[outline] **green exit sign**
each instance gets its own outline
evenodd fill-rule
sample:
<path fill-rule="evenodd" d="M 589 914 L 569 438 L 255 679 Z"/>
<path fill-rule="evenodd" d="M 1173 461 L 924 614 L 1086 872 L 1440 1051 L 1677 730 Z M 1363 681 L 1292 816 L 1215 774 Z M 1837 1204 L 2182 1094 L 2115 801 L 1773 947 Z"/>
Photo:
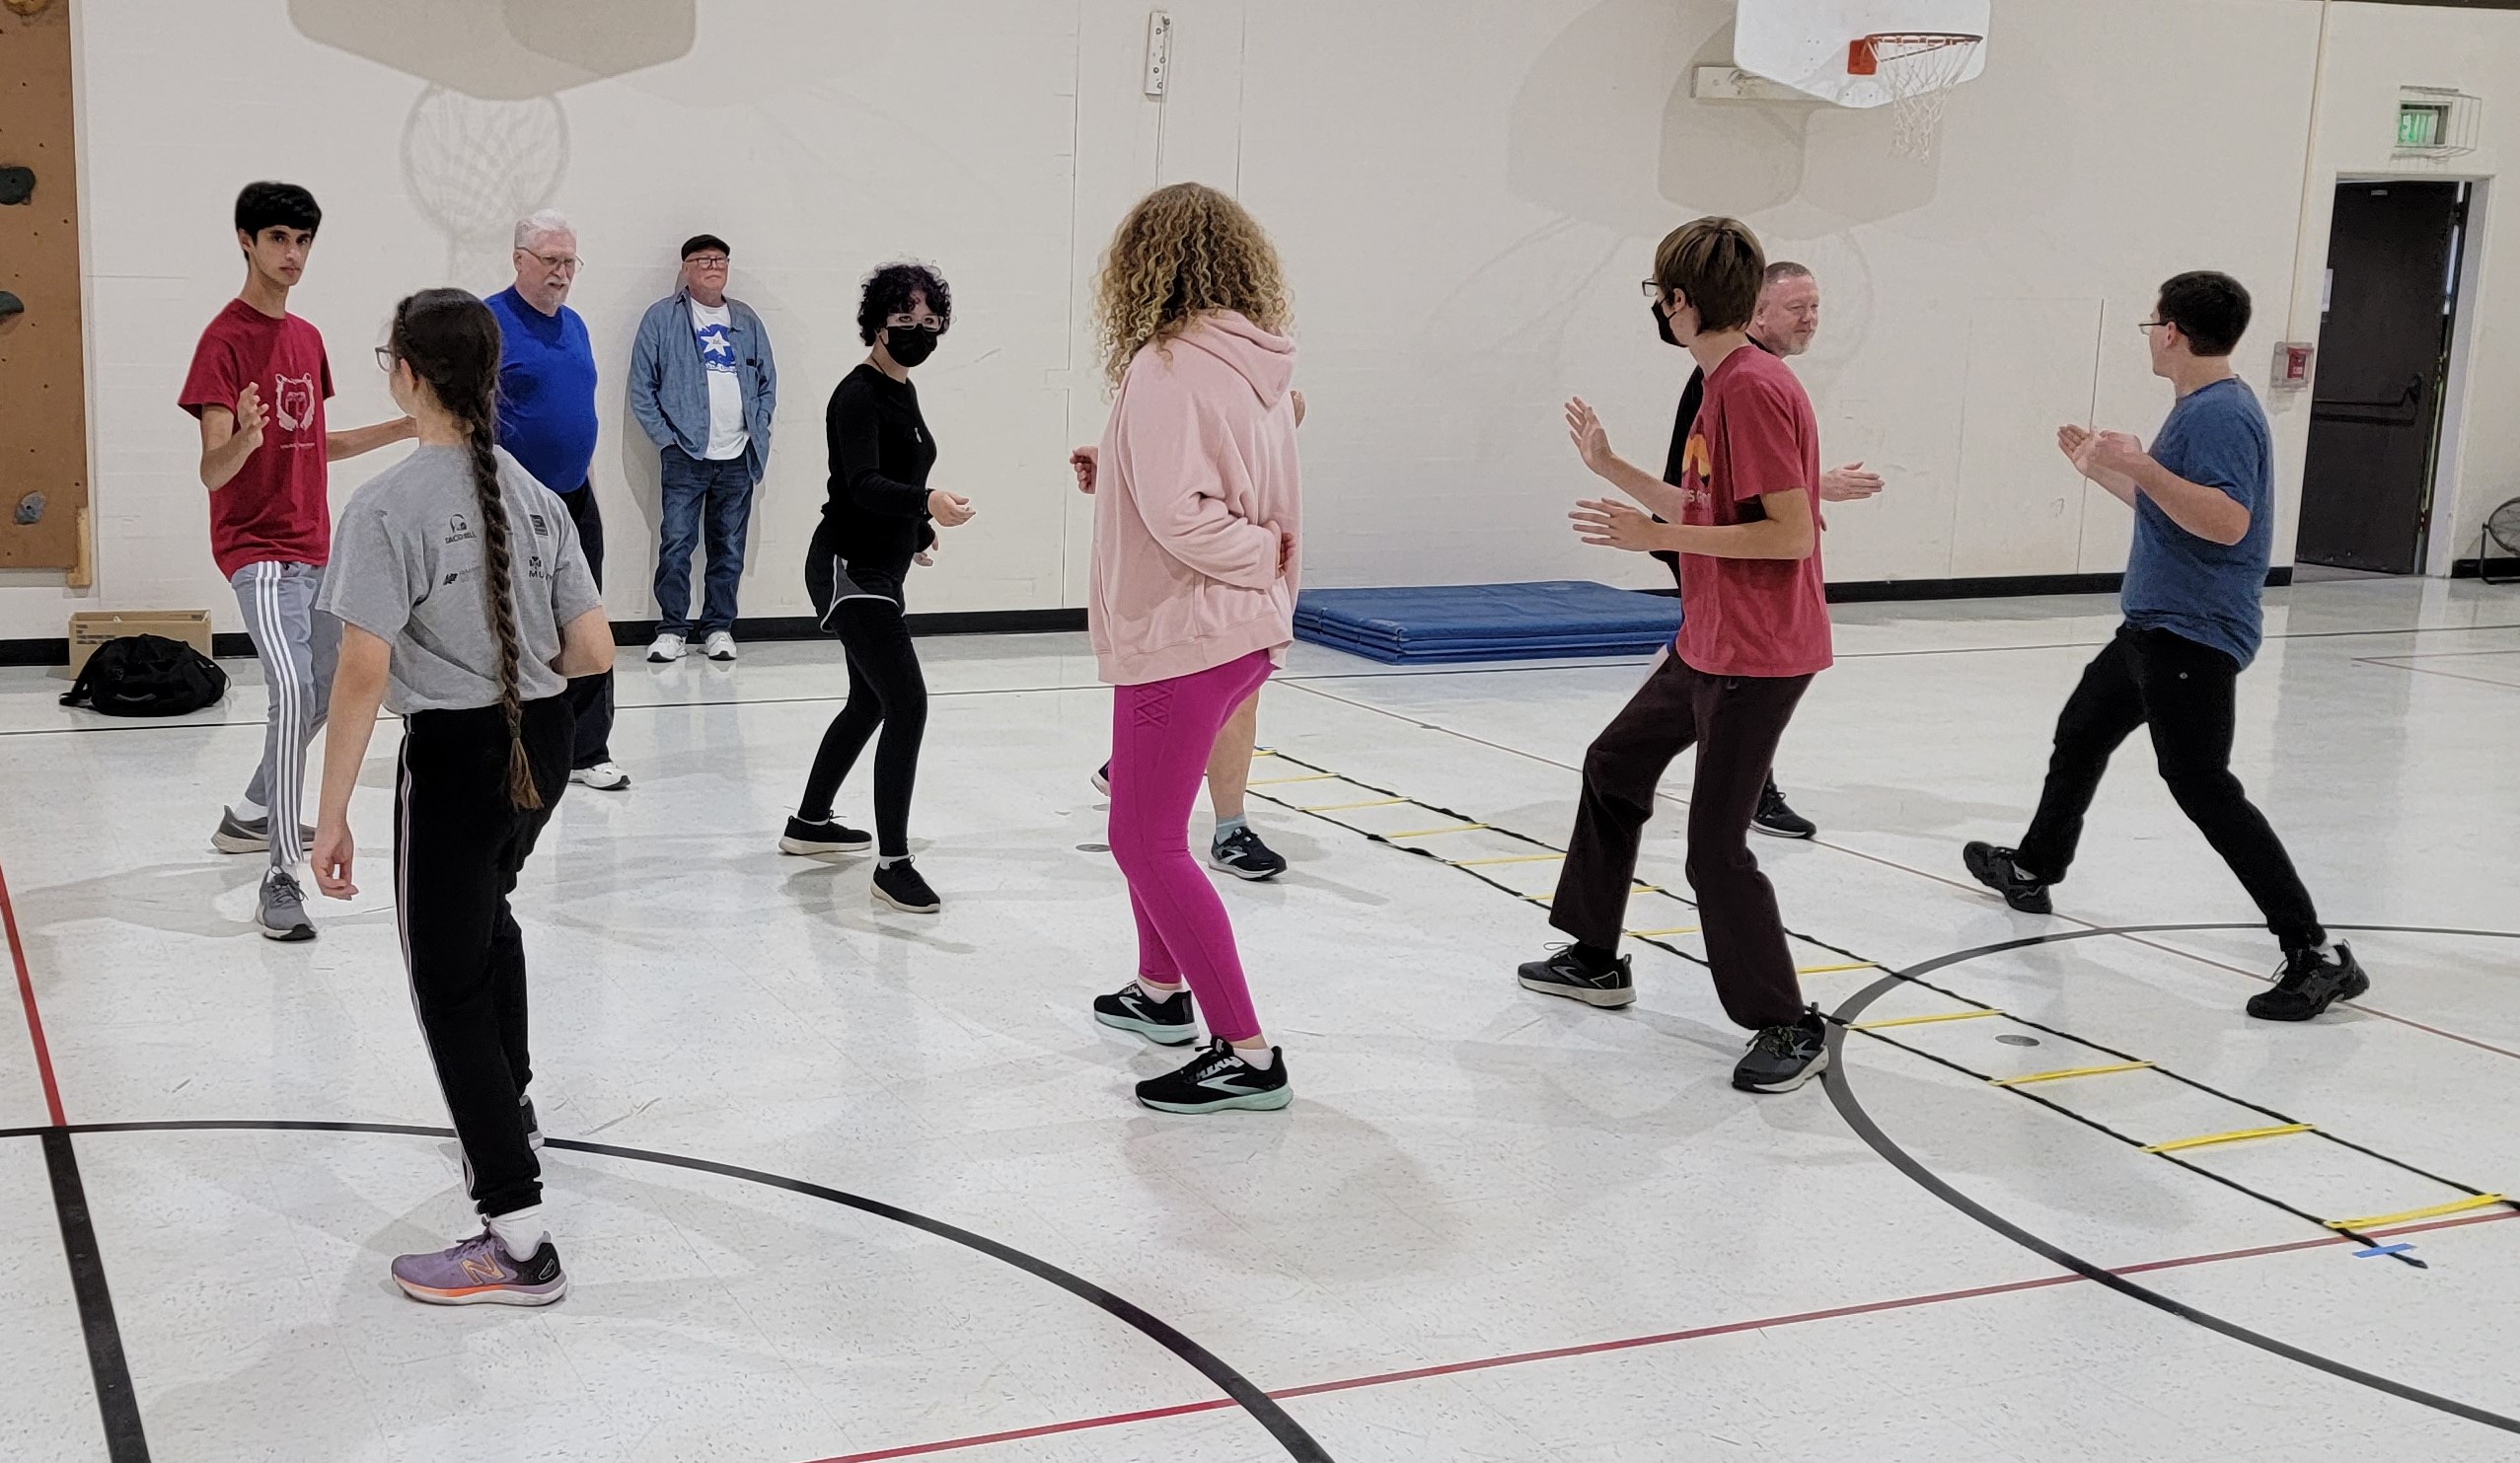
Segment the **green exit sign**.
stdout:
<path fill-rule="evenodd" d="M 2420 149 L 2443 146 L 2448 109 L 2444 106 L 2408 103 L 2401 106 L 2398 122 L 2397 145 L 2403 149 Z"/>

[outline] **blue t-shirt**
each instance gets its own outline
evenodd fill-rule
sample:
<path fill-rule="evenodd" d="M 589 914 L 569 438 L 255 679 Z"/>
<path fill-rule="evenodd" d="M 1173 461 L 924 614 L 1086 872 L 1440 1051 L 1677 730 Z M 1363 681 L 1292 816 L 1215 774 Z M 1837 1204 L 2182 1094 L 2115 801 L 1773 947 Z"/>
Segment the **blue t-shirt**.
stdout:
<path fill-rule="evenodd" d="M 2141 628 L 2160 628 L 2225 652 L 2244 668 L 2253 660 L 2261 640 L 2261 597 L 2269 566 L 2272 527 L 2271 432 L 2261 404 L 2236 376 L 2207 385 L 2179 400 L 2155 439 L 2150 454 L 2164 469 L 2186 479 L 2222 490 L 2249 510 L 2251 520 L 2242 541 L 2226 547 L 2182 530 L 2149 496 L 2137 494 L 2135 530 L 2120 597 L 2126 623 Z"/>
<path fill-rule="evenodd" d="M 512 286 L 485 301 L 496 317 L 502 336 L 497 439 L 528 473 L 553 491 L 566 494 L 586 483 L 599 430 L 594 399 L 597 372 L 589 337 L 581 317 L 563 305 L 556 316 L 546 316 L 522 299 Z"/>

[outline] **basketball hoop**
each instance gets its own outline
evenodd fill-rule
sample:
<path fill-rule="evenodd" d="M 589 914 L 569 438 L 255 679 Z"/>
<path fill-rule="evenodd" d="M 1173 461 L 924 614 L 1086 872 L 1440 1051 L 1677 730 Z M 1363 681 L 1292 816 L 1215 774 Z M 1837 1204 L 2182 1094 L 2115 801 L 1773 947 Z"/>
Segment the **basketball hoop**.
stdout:
<path fill-rule="evenodd" d="M 1949 88 L 1962 77 L 1985 37 L 1972 33 L 1878 33 L 1858 37 L 1849 43 L 1847 70 L 1850 75 L 1873 77 L 1890 96 L 1893 122 L 1893 149 L 1902 156 L 1925 158 L 1932 153 Z"/>

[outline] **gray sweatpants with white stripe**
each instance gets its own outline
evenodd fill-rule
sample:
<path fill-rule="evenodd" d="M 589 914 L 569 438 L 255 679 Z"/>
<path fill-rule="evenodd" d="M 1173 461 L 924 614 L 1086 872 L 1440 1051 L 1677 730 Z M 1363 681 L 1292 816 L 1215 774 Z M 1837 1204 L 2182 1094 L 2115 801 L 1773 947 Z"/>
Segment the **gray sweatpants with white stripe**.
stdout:
<path fill-rule="evenodd" d="M 268 809 L 271 864 L 286 869 L 306 857 L 300 833 L 307 751 L 326 719 L 340 638 L 340 621 L 315 608 L 326 568 L 295 562 L 258 561 L 243 566 L 231 579 L 250 636 L 263 670 L 268 710 L 264 753 L 245 792 L 246 800 Z"/>

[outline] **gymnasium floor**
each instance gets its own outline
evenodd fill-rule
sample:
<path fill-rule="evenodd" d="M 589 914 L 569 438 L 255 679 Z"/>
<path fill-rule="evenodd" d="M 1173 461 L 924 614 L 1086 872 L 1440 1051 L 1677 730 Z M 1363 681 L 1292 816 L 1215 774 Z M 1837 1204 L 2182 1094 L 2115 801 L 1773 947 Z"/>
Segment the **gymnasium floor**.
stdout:
<path fill-rule="evenodd" d="M 0 1041 L 0 1459 L 106 1459 L 137 1421 L 154 1459 L 1271 1460 L 2508 1459 L 2519 1453 L 2520 1223 L 2504 1205 L 2375 1225 L 2384 1255 L 2323 1226 L 2520 1191 L 2520 590 L 2363 580 L 2272 594 L 2267 653 L 2244 680 L 2238 768 L 2377 982 L 2364 1005 L 2292 1029 L 2240 1016 L 2273 958 L 2245 899 L 2129 746 L 2053 918 L 2014 914 L 1958 878 L 1960 842 L 2019 832 L 2060 698 L 2114 620 L 2104 598 L 1839 608 L 1839 661 L 1804 703 L 1778 770 L 1819 842 L 1760 841 L 1817 1002 L 1860 1023 L 1995 1008 L 2007 1013 L 1850 1032 L 1826 1085 L 1756 1099 L 1726 1085 L 1739 1047 L 1680 932 L 1639 955 L 1640 1003 L 1611 1014 L 1520 992 L 1512 968 L 1544 944 L 1545 861 L 1502 862 L 1563 841 L 1583 747 L 1641 675 L 1636 661 L 1396 673 L 1302 646 L 1264 701 L 1259 792 L 1295 804 L 1416 801 L 1254 820 L 1295 868 L 1281 883 L 1224 890 L 1298 1096 L 1289 1113 L 1159 1119 L 1128 1102 L 1127 1082 L 1180 1061 L 1090 1023 L 1087 999 L 1131 974 L 1130 923 L 1089 785 L 1109 711 L 1079 635 L 927 639 L 934 703 L 916 825 L 943 915 L 877 914 L 859 862 L 781 858 L 773 841 L 842 682 L 826 645 L 755 645 L 738 668 L 623 662 L 617 750 L 633 789 L 568 795 L 519 896 L 532 956 L 547 1181 L 573 1293 L 548 1311 L 431 1310 L 393 1291 L 385 1261 L 466 1229 L 459 1166 L 444 1122 L 404 990 L 380 855 L 355 906 L 317 905 L 317 944 L 269 945 L 248 928 L 257 859 L 214 854 L 206 836 L 262 735 L 252 665 L 228 703 L 187 724 L 109 725 L 58 710 L 45 673 L 0 671 L 0 853 L 50 1077 L 22 1034 Z M 74 1157 L 97 1249 L 65 1264 L 60 1163 Z M 391 729 L 364 776 L 354 827 L 383 853 Z M 2298 1121 L 2319 1131 L 2155 1155 L 2139 1145 Z M 1677 817 L 1656 825 L 1641 878 L 1683 890 Z M 134 1391 L 99 1403 L 88 1349 L 117 1337 Z M 1987 1080 L 2127 1061 L 2158 1066 L 2023 1086 Z M 1686 904 L 1641 894 L 1636 929 L 1693 925 Z"/>

